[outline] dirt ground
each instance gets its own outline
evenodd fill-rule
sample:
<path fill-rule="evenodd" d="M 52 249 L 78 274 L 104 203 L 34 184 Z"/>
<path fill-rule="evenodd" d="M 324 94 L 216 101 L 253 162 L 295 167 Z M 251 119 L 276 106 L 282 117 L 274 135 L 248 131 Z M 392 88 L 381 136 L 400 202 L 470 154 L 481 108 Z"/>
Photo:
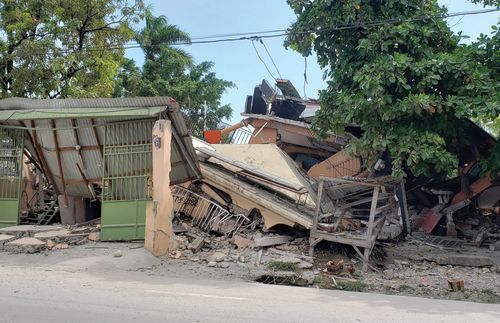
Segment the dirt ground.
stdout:
<path fill-rule="evenodd" d="M 28 266 L 62 270 L 70 272 L 94 272 L 139 271 L 151 276 L 159 276 L 250 281 L 258 279 L 264 273 L 279 274 L 287 271 L 291 274 L 306 277 L 312 288 L 324 288 L 392 294 L 411 295 L 432 298 L 449 299 L 491 303 L 500 303 L 500 251 L 493 251 L 483 248 L 462 248 L 458 250 L 443 250 L 428 245 L 416 239 L 410 238 L 398 243 L 386 243 L 376 249 L 373 254 L 373 269 L 366 273 L 361 272 L 361 262 L 355 258 L 355 253 L 347 247 L 320 244 L 315 255 L 314 262 L 306 255 L 307 243 L 306 238 L 297 238 L 287 244 L 264 249 L 258 266 L 259 251 L 249 248 L 239 250 L 229 240 L 222 237 L 214 237 L 210 245 L 195 253 L 185 246 L 181 246 L 180 251 L 164 257 L 156 258 L 143 249 L 143 243 L 122 243 L 90 242 L 80 245 L 71 245 L 68 249 L 56 250 L 43 250 L 39 253 L 29 254 L 0 251 L 0 266 Z M 494 264 L 480 268 L 463 266 L 441 265 L 431 260 L 440 255 L 449 255 L 450 253 L 482 255 L 490 258 Z M 448 279 L 464 280 L 465 291 L 453 292 L 449 290 Z M 332 262 L 338 264 L 340 260 L 343 265 L 330 272 Z M 291 281 L 272 281 L 281 284 L 287 284 Z"/>

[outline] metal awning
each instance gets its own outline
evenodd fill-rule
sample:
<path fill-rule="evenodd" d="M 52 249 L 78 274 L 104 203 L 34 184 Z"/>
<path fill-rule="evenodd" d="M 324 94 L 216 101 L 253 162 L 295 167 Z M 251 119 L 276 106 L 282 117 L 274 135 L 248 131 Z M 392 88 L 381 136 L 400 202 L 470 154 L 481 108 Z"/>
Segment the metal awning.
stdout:
<path fill-rule="evenodd" d="M 140 97 L 135 98 L 62 99 L 48 100 L 39 100 L 20 98 L 12 98 L 0 100 L 0 127 L 7 129 L 18 128 L 26 130 L 25 147 L 28 153 L 41 167 L 49 180 L 56 188 L 58 192 L 73 196 L 93 197 L 88 187 L 93 184 L 101 185 L 103 171 L 103 147 L 106 125 L 122 123 L 129 125 L 128 130 L 120 135 L 133 137 L 136 141 L 151 142 L 151 133 L 139 126 L 147 121 L 162 119 L 170 120 L 172 124 L 171 168 L 170 179 L 172 185 L 201 177 L 190 134 L 176 101 L 168 97 Z M 134 165 L 122 166 L 128 168 L 133 169 Z"/>

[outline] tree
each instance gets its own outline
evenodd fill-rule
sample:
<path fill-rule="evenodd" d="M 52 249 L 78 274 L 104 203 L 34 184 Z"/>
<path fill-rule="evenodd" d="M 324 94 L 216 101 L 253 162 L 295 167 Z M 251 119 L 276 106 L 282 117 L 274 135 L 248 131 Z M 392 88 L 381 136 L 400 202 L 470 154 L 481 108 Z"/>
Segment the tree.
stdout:
<path fill-rule="evenodd" d="M 230 118 L 232 114 L 232 109 L 230 105 L 222 105 L 221 100 L 222 94 L 228 89 L 235 86 L 232 82 L 217 78 L 213 70 L 213 62 L 203 62 L 199 64 L 194 64 L 192 57 L 184 51 L 173 46 L 178 42 L 189 43 L 190 39 L 188 34 L 182 31 L 176 26 L 169 24 L 165 16 L 155 17 L 150 12 L 146 12 L 146 24 L 144 28 L 136 33 L 136 38 L 144 52 L 145 62 L 141 69 L 137 68 L 134 61 L 125 59 L 116 78 L 115 96 L 170 96 L 176 99 L 179 103 L 193 134 L 201 137 L 203 130 L 216 128 L 221 120 Z"/>
<path fill-rule="evenodd" d="M 356 155 L 361 155 L 370 161 L 377 159 L 384 151 L 388 151 L 393 159 L 393 172 L 400 175 L 406 166 L 416 174 L 428 174 L 433 170 L 445 172 L 457 167 L 459 151 L 470 145 L 462 139 L 463 125 L 461 120 L 465 118 L 494 120 L 499 115 L 500 81 L 498 75 L 498 56 L 491 58 L 499 53 L 490 52 L 481 42 L 471 45 L 460 45 L 461 35 L 453 34 L 443 18 L 438 17 L 446 12 L 438 6 L 437 1 L 405 0 L 345 0 L 319 1 L 305 0 L 287 0 L 299 18 L 291 27 L 285 44 L 307 56 L 313 49 L 317 52 L 319 64 L 326 69 L 327 89 L 320 91 L 321 108 L 313 123 L 314 129 L 321 134 L 327 131 L 342 132 L 347 124 L 356 123 L 364 130 L 363 135 L 349 144 L 348 151 Z M 498 32 L 493 43 L 498 49 Z"/>
<path fill-rule="evenodd" d="M 134 36 L 130 26 L 141 18 L 144 7 L 142 0 L 135 0 L 131 4 L 126 0 L 5 0 L 0 3 L 0 97 L 16 96 L 41 98 L 111 96 L 114 84 L 114 78 L 123 54 L 123 44 Z"/>
<path fill-rule="evenodd" d="M 145 17 L 145 26 L 143 29 L 136 33 L 135 38 L 140 45 L 145 54 L 145 60 L 154 60 L 160 56 L 163 50 L 167 48 L 177 52 L 178 54 L 183 55 L 187 58 L 191 58 L 187 53 L 180 49 L 167 46 L 167 44 L 182 43 L 190 43 L 191 41 L 190 36 L 185 32 L 181 30 L 176 26 L 168 23 L 168 19 L 163 15 L 156 17 L 152 14 L 151 10 L 147 10 Z"/>

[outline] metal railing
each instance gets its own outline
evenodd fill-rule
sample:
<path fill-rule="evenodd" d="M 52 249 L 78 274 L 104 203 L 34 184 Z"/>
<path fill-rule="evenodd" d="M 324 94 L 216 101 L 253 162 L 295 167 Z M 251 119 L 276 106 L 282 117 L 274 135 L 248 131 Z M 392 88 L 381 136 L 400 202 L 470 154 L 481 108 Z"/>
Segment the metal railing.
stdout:
<path fill-rule="evenodd" d="M 138 122 L 136 121 L 125 124 L 112 124 L 106 126 L 104 154 L 103 200 L 107 201 L 124 200 L 136 200 L 147 199 L 151 197 L 152 189 L 152 156 L 151 137 L 153 124 L 154 120 L 146 120 Z"/>
<path fill-rule="evenodd" d="M 13 129 L 0 129 L 0 199 L 16 199 L 20 197 L 20 184 L 22 168 L 23 150 L 23 137 L 24 133 L 23 130 Z"/>
<path fill-rule="evenodd" d="M 234 215 L 219 205 L 198 194 L 180 186 L 174 186 L 172 189 L 172 194 L 174 202 L 174 212 L 183 213 L 191 217 L 193 226 L 194 224 L 206 232 L 215 231 L 227 235 L 233 234 L 243 228 L 243 225 L 249 222 L 249 219 L 245 216 L 241 214 Z"/>

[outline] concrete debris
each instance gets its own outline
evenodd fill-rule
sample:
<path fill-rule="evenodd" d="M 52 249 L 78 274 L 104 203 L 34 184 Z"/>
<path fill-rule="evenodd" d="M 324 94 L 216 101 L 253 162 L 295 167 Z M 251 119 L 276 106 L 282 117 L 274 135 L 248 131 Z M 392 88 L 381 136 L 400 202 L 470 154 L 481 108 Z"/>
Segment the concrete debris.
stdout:
<path fill-rule="evenodd" d="M 189 246 L 190 250 L 194 253 L 199 252 L 202 248 L 203 247 L 205 242 L 203 237 L 197 237 Z"/>
<path fill-rule="evenodd" d="M 46 241 L 46 245 L 48 249 L 51 249 L 55 247 L 56 245 L 56 244 L 53 240 L 49 239 Z"/>
<path fill-rule="evenodd" d="M 71 245 L 79 245 L 84 244 L 90 241 L 99 241 L 99 230 L 96 222 L 86 226 L 78 226 L 74 225 L 70 226 L 46 225 L 47 226 L 29 225 L 22 225 L 0 229 L 11 234 L 0 234 L 0 247 L 7 242 L 17 242 L 7 249 L 19 252 L 31 253 L 40 251 L 43 249 L 48 250 L 67 249 Z M 19 243 L 23 244 L 33 242 L 35 244 L 31 247 L 11 247 Z M 35 240 L 24 240 L 18 238 L 29 238 Z M 41 241 L 41 244 L 36 241 Z"/>
<path fill-rule="evenodd" d="M 27 225 L 18 225 L 20 226 L 15 226 L 0 228 L 0 234 L 10 234 L 18 236 L 32 236 L 36 233 L 51 231 L 58 229 L 62 229 L 62 227 L 60 226 L 49 226 Z"/>
<path fill-rule="evenodd" d="M 302 271 L 301 278 L 304 279 L 306 281 L 307 285 L 312 285 L 314 282 L 315 278 L 315 274 L 311 271 L 304 271 L 303 273 Z"/>
<path fill-rule="evenodd" d="M 33 253 L 38 252 L 46 246 L 46 242 L 42 241 L 38 239 L 29 237 L 25 237 L 6 243 L 4 249 L 11 252 L 22 253 Z"/>
<path fill-rule="evenodd" d="M 113 256 L 118 258 L 123 256 L 123 252 L 120 250 L 116 250 L 113 254 Z"/>
<path fill-rule="evenodd" d="M 233 238 L 233 242 L 238 248 L 239 249 L 245 249 L 251 245 L 252 244 L 252 240 L 245 238 L 244 237 L 239 235 L 235 235 Z"/>
<path fill-rule="evenodd" d="M 258 251 L 258 253 L 256 261 L 256 265 L 259 266 L 261 262 L 263 253 L 263 250 L 262 249 Z"/>
<path fill-rule="evenodd" d="M 5 244 L 11 241 L 16 239 L 16 236 L 12 235 L 4 234 L 0 234 L 0 248 Z"/>
<path fill-rule="evenodd" d="M 62 239 L 67 238 L 71 231 L 66 229 L 61 229 L 59 230 L 48 231 L 36 233 L 35 232 L 34 237 L 41 240 L 54 239 Z M 83 233 L 83 235 L 87 235 L 87 233 Z"/>
<path fill-rule="evenodd" d="M 222 263 L 218 263 L 217 266 L 219 268 L 226 269 L 230 267 L 230 264 L 226 262 L 220 262 Z"/>
<path fill-rule="evenodd" d="M 252 245 L 253 248 L 258 248 L 274 246 L 284 244 L 289 242 L 293 240 L 293 237 L 289 236 L 267 236 L 265 237 L 259 238 L 255 240 L 254 241 Z"/>
<path fill-rule="evenodd" d="M 182 252 L 178 250 L 176 250 L 170 253 L 170 258 L 174 259 L 178 259 L 181 258 L 182 254 Z"/>
<path fill-rule="evenodd" d="M 89 239 L 87 240 L 94 241 L 98 241 L 99 239 L 99 232 L 93 232 L 89 234 L 87 238 Z"/>
<path fill-rule="evenodd" d="M 210 258 L 210 261 L 221 262 L 225 260 L 227 256 L 227 254 L 222 252 L 216 252 L 212 254 Z"/>
<path fill-rule="evenodd" d="M 53 248 L 54 249 L 68 249 L 69 247 L 70 246 L 66 243 L 60 243 L 56 244 Z"/>
<path fill-rule="evenodd" d="M 441 265 L 466 266 L 471 267 L 488 267 L 493 265 L 492 259 L 490 257 L 482 256 L 469 255 L 453 254 L 447 254 L 443 255 L 439 255 L 433 260 L 437 263 Z"/>

